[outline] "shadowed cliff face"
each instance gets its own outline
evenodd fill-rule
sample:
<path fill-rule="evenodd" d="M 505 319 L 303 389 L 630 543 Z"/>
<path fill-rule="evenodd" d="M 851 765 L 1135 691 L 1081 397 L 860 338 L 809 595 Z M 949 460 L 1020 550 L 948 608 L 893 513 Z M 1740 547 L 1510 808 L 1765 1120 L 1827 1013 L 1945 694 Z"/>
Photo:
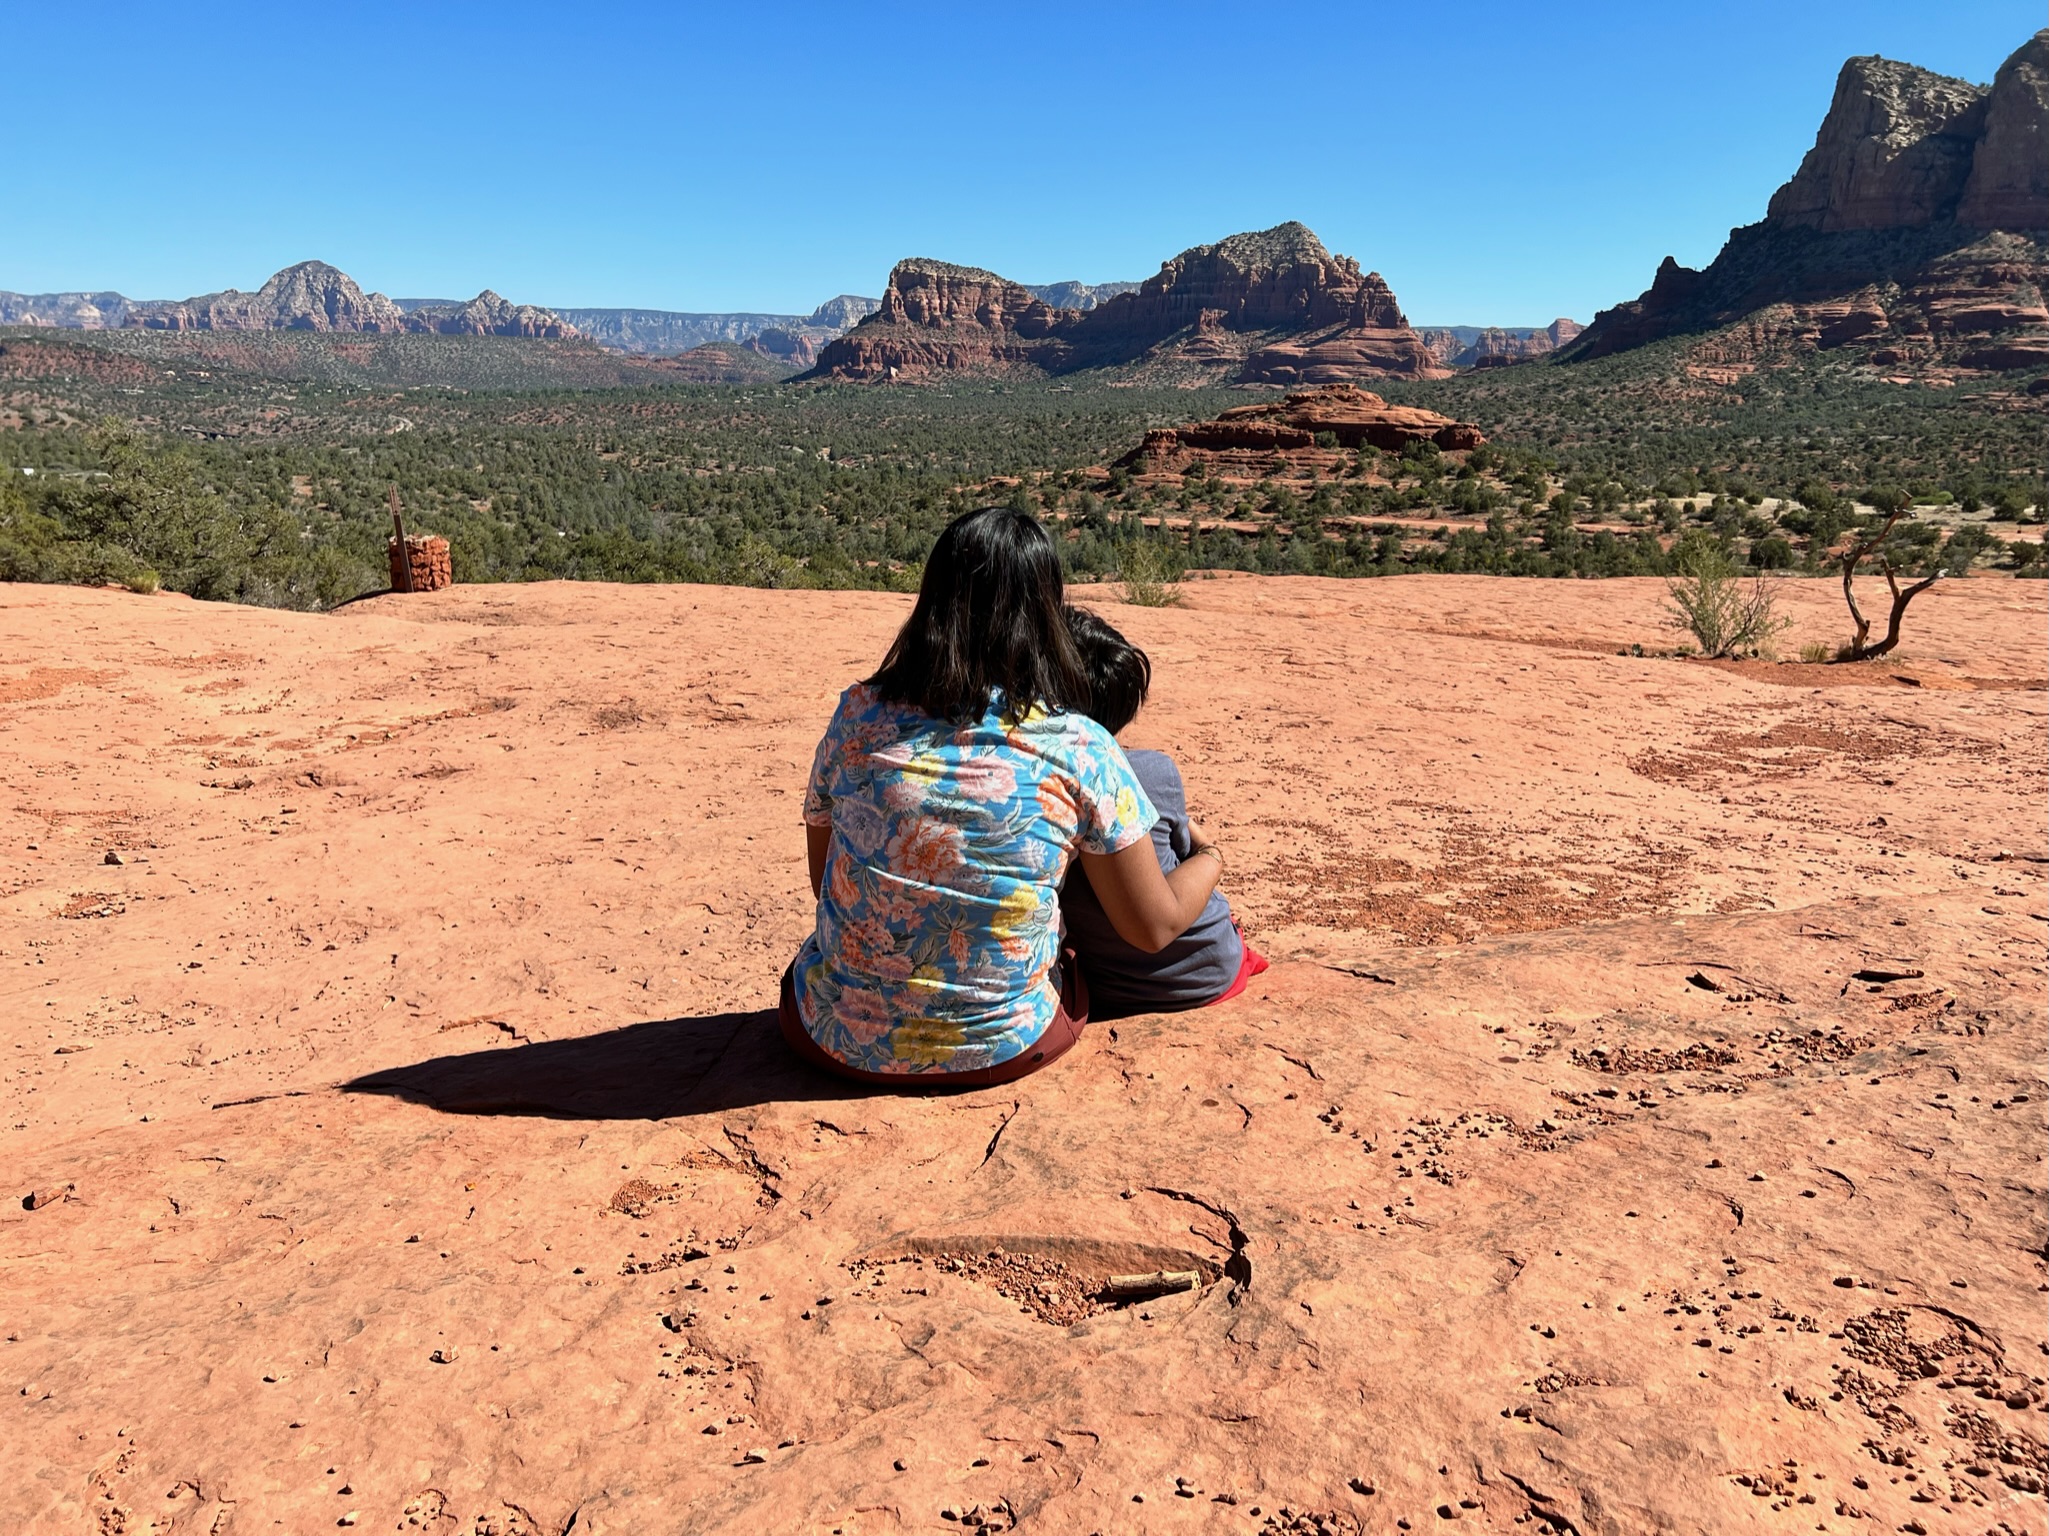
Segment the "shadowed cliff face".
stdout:
<path fill-rule="evenodd" d="M 1769 222 L 1824 231 L 1916 227 L 1953 215 L 1962 193 L 1985 120 L 1986 88 L 1879 57 L 1850 59 L 1842 69 L 1829 113 L 1797 173 L 1769 200 Z"/>
<path fill-rule="evenodd" d="M 872 379 L 950 372 L 1065 371 L 1153 362 L 1250 382 L 1325 382 L 1364 377 L 1434 377 L 1444 371 L 1411 330 L 1385 280 L 1348 257 L 1331 255 L 1305 225 L 1291 223 L 1183 251 L 1142 284 L 1085 310 L 1055 308 L 1035 291 L 983 270 L 917 258 L 898 264 L 878 312 L 821 352 L 817 377 Z"/>
<path fill-rule="evenodd" d="M 1961 360 L 1968 366 L 2021 367 L 2049 361 L 2042 292 L 2049 279 L 2049 29 L 2015 51 L 1989 88 L 1878 57 L 1853 58 L 1843 67 L 1829 112 L 1795 175 L 1773 195 L 1763 222 L 1736 230 L 1711 266 L 1696 272 L 1666 258 L 1651 288 L 1636 300 L 1601 313 L 1566 355 L 1590 359 L 1672 335 L 1713 329 L 1785 305 L 1759 333 L 1763 343 L 1829 347 L 1864 342 L 1907 358 Z M 1985 338 L 2018 331 L 1992 347 Z"/>

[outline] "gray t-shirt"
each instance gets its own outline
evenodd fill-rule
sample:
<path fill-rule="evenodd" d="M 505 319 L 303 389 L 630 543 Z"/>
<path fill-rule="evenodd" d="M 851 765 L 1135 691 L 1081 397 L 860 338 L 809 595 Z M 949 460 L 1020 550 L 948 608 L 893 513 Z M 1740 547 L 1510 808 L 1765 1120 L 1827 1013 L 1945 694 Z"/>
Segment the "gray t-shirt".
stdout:
<path fill-rule="evenodd" d="M 1229 987 L 1242 965 L 1243 948 L 1224 896 L 1213 892 L 1200 916 L 1185 933 L 1155 954 L 1145 954 L 1118 936 L 1078 861 L 1062 889 L 1062 909 L 1069 942 L 1077 952 L 1090 994 L 1092 1012 L 1123 1014 L 1193 1008 L 1215 999 Z M 1132 768 L 1160 816 L 1150 832 L 1163 872 L 1170 872 L 1194 852 L 1182 778 L 1173 760 L 1165 753 L 1141 749 L 1126 752 Z"/>

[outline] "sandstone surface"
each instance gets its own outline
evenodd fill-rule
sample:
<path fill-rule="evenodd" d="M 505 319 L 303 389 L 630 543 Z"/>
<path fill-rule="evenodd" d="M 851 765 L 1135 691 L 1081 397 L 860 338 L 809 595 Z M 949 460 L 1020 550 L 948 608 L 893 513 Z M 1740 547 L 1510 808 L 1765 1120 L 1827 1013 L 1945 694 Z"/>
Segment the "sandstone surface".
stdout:
<path fill-rule="evenodd" d="M 1994 356 L 1983 339 L 1995 335 L 2029 355 L 2033 340 L 2049 341 L 2049 146 L 2049 29 L 2034 35 L 2005 62 L 1990 88 L 1876 57 L 1848 60 L 1815 143 L 1792 178 L 1773 195 L 1762 222 L 1734 230 L 1713 264 L 1696 272 L 1667 257 L 1650 288 L 1636 300 L 1602 312 L 1565 354 L 1572 357 L 1602 356 L 1678 333 L 1711 331 L 1783 307 L 1765 329 L 1770 342 L 1804 347 L 1881 346 L 1931 360 Z"/>
<path fill-rule="evenodd" d="M 2042 585 L 1975 578 L 1929 592 L 1886 668 L 1717 667 L 1616 654 L 1663 640 L 1658 582 L 1196 580 L 1183 610 L 1108 609 L 1156 658 L 1157 694 L 1134 737 L 1179 755 L 1196 812 L 1228 848 L 1227 893 L 1277 966 L 1230 1006 L 1093 1027 L 1058 1069 L 1001 1091 L 890 1097 L 809 1077 L 782 1053 L 765 1008 L 808 917 L 796 812 L 805 764 L 837 690 L 878 657 L 908 598 L 686 587 L 464 587 L 307 616 L 116 593 L 0 586 L 0 1013 L 6 1036 L 0 1430 L 0 1530 L 30 1532 L 869 1532 L 2038 1531 L 2042 1528 L 2044 721 Z M 1094 1299 L 1107 1273 L 1192 1269 L 1198 1289 L 1112 1307 Z M 1794 644 L 1841 630 L 1832 589 L 1789 582 Z"/>

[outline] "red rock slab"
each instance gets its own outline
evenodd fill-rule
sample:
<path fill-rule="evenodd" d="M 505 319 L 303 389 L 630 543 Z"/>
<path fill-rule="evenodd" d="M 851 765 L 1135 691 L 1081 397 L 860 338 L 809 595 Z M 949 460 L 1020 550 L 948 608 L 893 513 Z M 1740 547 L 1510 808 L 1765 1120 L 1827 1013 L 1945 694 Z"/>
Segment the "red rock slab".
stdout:
<path fill-rule="evenodd" d="M 943 1511 L 1036 1530 L 1415 1529 L 1446 1511 L 1483 1529 L 1731 1529 L 1771 1519 L 2029 1529 L 2042 1453 L 2039 1200 L 2042 699 L 2029 691 L 1790 689 L 1697 666 L 1558 647 L 1657 636 L 1660 582 L 1192 580 L 1186 610 L 1107 609 L 1155 657 L 1158 692 L 1134 739 L 1171 747 L 1230 862 L 1226 891 L 1280 963 L 1231 1006 L 1096 1027 L 1058 1070 L 1003 1090 L 895 1098 L 805 1076 L 777 1044 L 766 1005 L 807 918 L 794 809 L 805 761 L 840 683 L 871 664 L 908 602 L 894 595 L 586 586 L 460 587 L 314 617 L 74 589 L 1 588 L 0 1017 L 14 1070 L 0 1091 L 0 1145 L 20 1187 L 1 1212 L 5 1440 L 21 1473 L 0 1487 L 0 1528 L 552 1530 L 952 1529 Z M 2019 676 L 2038 666 L 2043 597 L 2031 583 L 1948 583 L 1917 606 L 1900 669 Z M 1066 1318 L 1084 1278 L 1187 1267 L 1201 1289 Z M 1787 583 L 1801 625 L 1832 621 L 1824 584 Z"/>

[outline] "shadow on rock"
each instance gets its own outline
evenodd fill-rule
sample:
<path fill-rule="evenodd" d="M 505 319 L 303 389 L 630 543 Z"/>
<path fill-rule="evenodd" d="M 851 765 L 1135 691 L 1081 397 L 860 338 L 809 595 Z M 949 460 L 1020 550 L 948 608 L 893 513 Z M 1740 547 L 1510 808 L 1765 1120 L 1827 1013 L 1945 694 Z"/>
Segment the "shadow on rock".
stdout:
<path fill-rule="evenodd" d="M 870 1090 L 817 1073 L 795 1059 L 781 1039 L 774 1010 L 756 1010 L 643 1022 L 593 1035 L 443 1056 L 367 1074 L 342 1085 L 342 1091 L 397 1097 L 448 1113 L 546 1116 L 569 1119 L 660 1119 L 784 1100 L 811 1101 L 863 1096 Z"/>

